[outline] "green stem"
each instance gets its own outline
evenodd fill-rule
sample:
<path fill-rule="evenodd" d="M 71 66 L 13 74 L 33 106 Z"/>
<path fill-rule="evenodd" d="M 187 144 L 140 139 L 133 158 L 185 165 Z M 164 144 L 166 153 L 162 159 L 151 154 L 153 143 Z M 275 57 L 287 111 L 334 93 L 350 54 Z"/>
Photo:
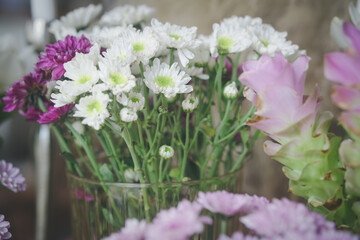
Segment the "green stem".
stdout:
<path fill-rule="evenodd" d="M 183 158 L 181 164 L 181 168 L 180 181 L 184 178 L 186 167 L 188 159 L 189 147 L 189 138 L 190 136 L 189 131 L 190 117 L 190 113 L 186 113 L 186 132 L 184 148 L 184 153 Z"/>
<path fill-rule="evenodd" d="M 163 168 L 163 163 L 164 159 L 165 158 L 161 157 L 159 167 L 159 172 L 158 181 L 159 183 L 162 182 L 162 178 Z"/>
<path fill-rule="evenodd" d="M 221 221 L 220 225 L 221 223 L 220 228 L 220 233 L 226 235 L 227 233 L 227 223 L 226 219 L 221 219 Z"/>
<path fill-rule="evenodd" d="M 222 96 L 222 75 L 224 64 L 224 55 L 220 55 L 220 61 L 216 75 L 215 82 L 216 87 L 217 85 L 217 93 L 218 99 L 217 97 L 219 113 L 221 118 L 222 118 L 222 108 L 221 104 Z"/>
<path fill-rule="evenodd" d="M 238 84 L 238 81 L 236 81 L 237 75 L 238 66 L 241 53 L 239 51 L 236 55 L 236 57 L 234 61 L 232 63 L 232 74 L 231 81 L 233 82 L 237 82 Z"/>
<path fill-rule="evenodd" d="M 170 50 L 170 61 L 169 66 L 171 67 L 174 62 L 174 50 L 176 49 L 172 48 Z"/>

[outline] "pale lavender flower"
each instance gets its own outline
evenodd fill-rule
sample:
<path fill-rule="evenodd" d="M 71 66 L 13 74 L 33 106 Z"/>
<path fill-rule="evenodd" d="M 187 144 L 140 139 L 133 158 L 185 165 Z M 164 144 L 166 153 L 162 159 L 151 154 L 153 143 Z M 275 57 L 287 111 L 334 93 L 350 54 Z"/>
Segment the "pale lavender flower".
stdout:
<path fill-rule="evenodd" d="M 13 191 L 13 192 L 24 191 L 26 188 L 25 178 L 22 176 L 19 169 L 14 167 L 11 163 L 8 163 L 1 159 L 0 164 L 0 180 L 1 184 Z"/>
<path fill-rule="evenodd" d="M 127 219 L 125 223 L 125 227 L 119 232 L 111 234 L 110 236 L 102 239 L 103 240 L 144 240 L 144 236 L 147 225 L 145 220 L 139 221 L 136 219 Z"/>
<path fill-rule="evenodd" d="M 4 221 L 5 218 L 3 214 L 2 216 L 0 213 L 0 240 L 4 239 L 4 240 L 6 239 L 10 239 L 12 236 L 10 232 L 8 232 L 8 228 L 10 227 L 10 223 L 8 221 Z"/>
<path fill-rule="evenodd" d="M 322 216 L 314 212 L 309 211 L 305 205 L 291 201 L 287 199 L 282 199 L 280 200 L 276 199 L 262 209 L 240 219 L 248 228 L 254 231 L 259 235 L 269 239 L 290 239 L 294 240 L 299 239 L 305 239 L 309 240 L 314 239 L 318 239 L 322 232 L 329 231 L 334 231 L 335 227 L 334 223 L 328 221 Z"/>
<path fill-rule="evenodd" d="M 248 235 L 244 235 L 240 232 L 237 232 L 233 233 L 232 237 L 229 237 L 225 235 L 220 235 L 218 239 L 219 240 L 259 240 L 259 238 L 255 236 Z"/>
<path fill-rule="evenodd" d="M 218 213 L 223 214 L 227 216 L 232 216 L 238 213 L 248 214 L 249 213 L 262 208 L 267 205 L 269 201 L 263 197 L 254 196 L 250 196 L 246 194 L 235 194 L 224 191 L 219 191 L 215 192 L 209 192 L 205 193 L 201 192 L 199 194 L 198 201 L 202 207 L 214 213 Z"/>
<path fill-rule="evenodd" d="M 174 207 L 167 210 L 162 210 L 148 227 L 145 234 L 145 240 L 186 240 L 195 234 L 202 232 L 204 228 L 204 224 L 211 224 L 211 217 L 201 216 L 200 217 L 201 207 L 197 202 L 192 203 L 187 200 L 182 200 L 176 208 Z"/>

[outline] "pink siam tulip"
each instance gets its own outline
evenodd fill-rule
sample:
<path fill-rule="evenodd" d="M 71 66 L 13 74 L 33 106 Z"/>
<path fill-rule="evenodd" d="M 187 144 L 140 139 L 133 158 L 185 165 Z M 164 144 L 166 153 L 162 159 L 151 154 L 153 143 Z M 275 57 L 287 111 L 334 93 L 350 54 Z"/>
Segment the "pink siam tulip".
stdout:
<path fill-rule="evenodd" d="M 243 68 L 244 71 L 239 80 L 249 88 L 253 93 L 250 100 L 256 105 L 257 109 L 255 113 L 256 117 L 248 121 L 248 125 L 261 130 L 275 140 L 283 144 L 289 141 L 292 136 L 299 134 L 307 136 L 311 136 L 311 126 L 314 122 L 318 108 L 317 91 L 311 96 L 305 99 L 303 97 L 303 91 L 306 71 L 308 67 L 308 58 L 305 56 L 300 56 L 294 63 L 290 63 L 280 52 L 277 52 L 274 58 L 264 54 L 258 61 L 251 61 L 244 63 Z"/>
<path fill-rule="evenodd" d="M 267 205 L 268 201 L 265 197 L 250 196 L 246 194 L 235 194 L 224 191 L 218 191 L 216 192 L 208 192 L 206 193 L 200 192 L 197 202 L 204 208 L 214 213 L 219 213 L 228 216 L 232 216 L 238 213 L 247 214 L 259 209 Z"/>
<path fill-rule="evenodd" d="M 54 44 L 48 44 L 45 49 L 45 52 L 42 52 L 39 58 L 39 60 L 36 66 L 39 69 L 46 71 L 52 71 L 52 75 L 51 80 L 57 80 L 61 78 L 65 72 L 63 64 L 69 61 L 74 57 L 76 53 L 87 53 L 90 51 L 91 45 L 90 41 L 84 36 L 77 38 L 73 36 L 67 36 L 64 41 L 59 41 Z"/>
<path fill-rule="evenodd" d="M 114 233 L 108 237 L 101 239 L 104 240 L 142 240 L 146 239 L 144 237 L 147 225 L 145 220 L 139 221 L 135 219 L 129 219 L 125 221 L 125 226 L 120 232 Z"/>
<path fill-rule="evenodd" d="M 325 64 L 324 68 L 325 76 L 330 80 L 340 84 L 333 87 L 332 100 L 337 106 L 345 111 L 340 115 L 339 120 L 343 126 L 347 129 L 350 134 L 352 133 L 358 136 L 360 135 L 360 30 L 350 23 L 345 22 L 343 25 L 343 33 L 348 38 L 350 45 L 346 53 L 340 52 L 336 52 L 330 53 L 325 56 Z"/>

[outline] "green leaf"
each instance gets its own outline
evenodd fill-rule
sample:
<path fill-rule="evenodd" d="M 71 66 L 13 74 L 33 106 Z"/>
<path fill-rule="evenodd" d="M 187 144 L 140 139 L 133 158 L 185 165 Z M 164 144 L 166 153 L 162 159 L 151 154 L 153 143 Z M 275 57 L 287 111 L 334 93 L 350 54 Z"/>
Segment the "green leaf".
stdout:
<path fill-rule="evenodd" d="M 62 152 L 60 155 L 67 161 L 74 165 L 78 165 L 78 163 L 75 158 L 74 155 L 68 152 Z"/>
<path fill-rule="evenodd" d="M 108 209 L 104 208 L 102 208 L 102 212 L 104 217 L 106 221 L 112 224 L 114 224 L 114 220 L 112 214 Z"/>
<path fill-rule="evenodd" d="M 174 168 L 170 170 L 169 175 L 170 177 L 175 178 L 179 178 L 180 174 L 180 169 L 178 168 Z"/>
<path fill-rule="evenodd" d="M 113 174 L 112 173 L 107 164 L 103 164 L 100 168 L 99 171 L 100 169 L 100 174 L 101 174 L 104 180 L 105 181 L 110 182 L 114 182 Z"/>
<path fill-rule="evenodd" d="M 206 133 L 209 137 L 213 137 L 215 136 L 215 132 L 214 128 L 213 128 L 210 126 L 204 124 L 203 127 L 206 132 Z"/>

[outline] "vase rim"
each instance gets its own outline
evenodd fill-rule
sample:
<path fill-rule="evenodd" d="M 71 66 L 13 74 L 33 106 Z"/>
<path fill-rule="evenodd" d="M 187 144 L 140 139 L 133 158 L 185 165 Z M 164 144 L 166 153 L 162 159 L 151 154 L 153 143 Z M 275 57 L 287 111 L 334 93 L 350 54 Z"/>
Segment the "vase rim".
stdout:
<path fill-rule="evenodd" d="M 97 180 L 90 179 L 86 177 L 80 177 L 73 174 L 69 172 L 67 172 L 68 177 L 75 179 L 79 181 L 94 185 L 100 185 L 104 184 L 108 186 L 132 188 L 146 187 L 150 187 L 158 185 L 165 186 L 187 185 L 195 185 L 200 183 L 201 182 L 205 182 L 212 181 L 216 179 L 222 179 L 235 175 L 240 174 L 241 170 L 242 172 L 242 167 L 235 171 L 218 176 L 207 178 L 202 179 L 192 180 L 181 182 L 167 182 L 159 183 L 161 182 L 151 183 L 134 183 L 112 182 L 108 182 L 104 181 L 103 183 Z"/>

